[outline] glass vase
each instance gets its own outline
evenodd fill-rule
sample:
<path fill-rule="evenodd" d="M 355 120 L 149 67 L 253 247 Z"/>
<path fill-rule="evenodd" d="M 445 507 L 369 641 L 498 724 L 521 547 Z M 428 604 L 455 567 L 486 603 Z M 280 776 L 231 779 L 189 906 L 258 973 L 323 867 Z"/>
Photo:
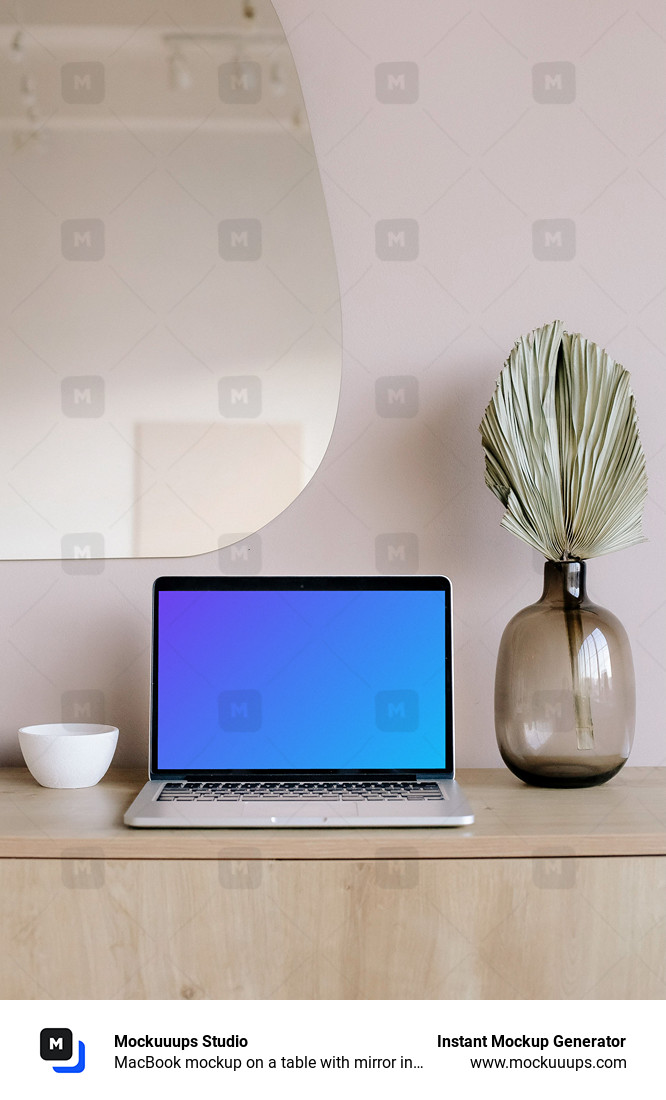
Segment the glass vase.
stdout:
<path fill-rule="evenodd" d="M 551 787 L 584 787 L 606 782 L 622 768 L 631 750 L 635 720 L 635 684 L 632 657 L 626 631 L 614 615 L 588 600 L 585 561 L 545 561 L 543 596 L 538 602 L 523 609 L 508 624 L 500 642 L 495 685 L 495 716 L 497 740 L 502 758 L 511 771 L 527 784 Z"/>

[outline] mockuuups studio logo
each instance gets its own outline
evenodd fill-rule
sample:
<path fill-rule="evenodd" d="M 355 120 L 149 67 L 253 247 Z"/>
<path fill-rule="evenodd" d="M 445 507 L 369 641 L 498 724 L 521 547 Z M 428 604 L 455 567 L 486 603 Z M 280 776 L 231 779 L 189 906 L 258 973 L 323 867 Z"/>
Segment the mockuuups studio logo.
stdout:
<path fill-rule="evenodd" d="M 255 261 L 261 258 L 262 252 L 262 225 L 260 220 L 255 218 L 225 219 L 218 224 L 218 248 L 221 258 L 227 261 Z"/>
<path fill-rule="evenodd" d="M 220 853 L 218 865 L 219 884 L 225 889 L 238 890 L 251 890 L 256 889 L 260 886 L 262 879 L 262 854 L 260 848 L 248 847 L 228 850 Z"/>
<path fill-rule="evenodd" d="M 419 408 L 418 379 L 413 376 L 385 376 L 377 379 L 375 385 L 375 394 L 376 410 L 378 415 L 385 418 L 410 418 L 417 415 Z"/>
<path fill-rule="evenodd" d="M 419 72 L 418 65 L 413 62 L 385 62 L 377 65 L 375 71 L 375 78 L 376 96 L 379 102 L 387 104 L 412 104 L 418 101 L 419 95 Z"/>
<path fill-rule="evenodd" d="M 229 104 L 255 104 L 260 102 L 262 94 L 262 71 L 261 66 L 258 62 L 242 60 L 221 64 L 218 70 L 218 86 L 220 101 Z"/>
<path fill-rule="evenodd" d="M 67 1028 L 43 1028 L 40 1033 L 40 1056 L 44 1061 L 61 1063 L 71 1062 L 73 1055 L 73 1035 L 71 1030 Z M 58 1073 L 81 1073 L 85 1068 L 85 1047 L 83 1042 L 78 1040 L 77 1061 L 72 1065 L 52 1065 L 53 1070 Z"/>
<path fill-rule="evenodd" d="M 100 376 L 69 376 L 62 379 L 61 384 L 61 401 L 63 414 L 70 418 L 98 418 L 103 416 L 105 408 L 105 388 L 104 379 Z"/>
<path fill-rule="evenodd" d="M 63 102 L 70 104 L 98 104 L 104 101 L 105 95 L 105 72 L 104 65 L 100 62 L 91 61 L 87 62 L 71 62 L 61 65 L 61 91 Z"/>
<path fill-rule="evenodd" d="M 261 379 L 256 376 L 235 376 L 222 378 L 219 383 L 219 406 L 221 414 L 228 418 L 255 418 L 261 415 L 262 409 L 262 388 Z"/>
<path fill-rule="evenodd" d="M 536 727 L 566 733 L 575 723 L 575 718 L 572 693 L 570 689 L 545 689 L 533 692 L 534 722 Z"/>
<path fill-rule="evenodd" d="M 63 536 L 61 540 L 61 549 L 62 567 L 65 573 L 76 575 L 88 575 L 101 573 L 104 569 L 104 538 L 102 534 L 97 532 L 70 533 Z"/>
<path fill-rule="evenodd" d="M 377 571 L 382 574 L 413 574 L 418 572 L 419 551 L 417 534 L 406 532 L 401 533 L 391 533 L 378 535 L 375 540 L 375 559 Z"/>
<path fill-rule="evenodd" d="M 379 691 L 375 697 L 375 720 L 377 728 L 384 732 L 414 732 L 419 726 L 419 701 L 417 692 L 410 689 Z"/>
<path fill-rule="evenodd" d="M 61 879 L 64 887 L 71 890 L 94 890 L 101 889 L 105 882 L 105 865 L 104 852 L 101 847 L 89 847 L 85 848 L 64 848 L 61 855 Z"/>
<path fill-rule="evenodd" d="M 379 259 L 387 261 L 411 261 L 417 259 L 419 254 L 419 223 L 413 219 L 389 219 L 378 221 L 375 226 L 376 246 L 376 253 Z"/>
<path fill-rule="evenodd" d="M 391 890 L 402 889 L 411 889 L 419 885 L 419 871 L 418 852 L 412 848 L 406 848 L 382 849 L 377 851 L 374 862 L 375 880 L 378 887 Z"/>
<path fill-rule="evenodd" d="M 535 64 L 532 69 L 532 88 L 535 101 L 542 104 L 567 104 L 573 102 L 576 96 L 576 81 L 575 66 L 570 62 L 562 61 L 560 62 L 548 62 Z"/>
<path fill-rule="evenodd" d="M 61 696 L 61 720 L 63 724 L 96 723 L 105 723 L 105 700 L 104 693 L 98 689 L 65 690 Z"/>
<path fill-rule="evenodd" d="M 546 261 L 569 261 L 574 259 L 576 251 L 576 239 L 575 222 L 570 219 L 546 219 L 533 222 L 533 254 L 537 260 Z"/>
<path fill-rule="evenodd" d="M 222 730 L 230 732 L 257 732 L 262 726 L 262 704 L 261 693 L 254 689 L 239 689 L 221 692 L 218 697 L 218 709 L 219 723 Z"/>
<path fill-rule="evenodd" d="M 574 888 L 577 874 L 577 861 L 574 857 L 573 849 L 565 847 L 555 853 L 546 851 L 534 853 L 532 860 L 533 883 L 540 889 L 551 890 L 568 890 Z"/>
<path fill-rule="evenodd" d="M 73 219 L 63 221 L 61 225 L 61 249 L 63 257 L 68 260 L 77 261 L 98 261 L 104 258 L 105 250 L 105 232 L 104 223 L 101 219 L 93 218 Z"/>
<path fill-rule="evenodd" d="M 256 534 L 245 538 L 241 534 L 224 536 L 220 538 L 219 561 L 219 568 L 222 573 L 228 575 L 258 575 L 262 568 L 262 557 L 261 538 Z"/>

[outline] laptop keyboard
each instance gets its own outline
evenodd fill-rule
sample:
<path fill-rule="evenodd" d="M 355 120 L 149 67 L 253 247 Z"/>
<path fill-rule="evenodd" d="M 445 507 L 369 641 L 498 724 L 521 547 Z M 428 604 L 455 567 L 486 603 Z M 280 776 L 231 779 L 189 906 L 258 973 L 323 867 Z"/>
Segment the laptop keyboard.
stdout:
<path fill-rule="evenodd" d="M 253 781 L 241 782 L 200 782 L 172 781 L 165 783 L 156 801 L 187 802 L 191 801 L 210 802 L 293 801 L 410 801 L 441 800 L 445 798 L 435 781 L 411 781 L 395 782 L 343 780 L 320 782 L 290 782 Z"/>

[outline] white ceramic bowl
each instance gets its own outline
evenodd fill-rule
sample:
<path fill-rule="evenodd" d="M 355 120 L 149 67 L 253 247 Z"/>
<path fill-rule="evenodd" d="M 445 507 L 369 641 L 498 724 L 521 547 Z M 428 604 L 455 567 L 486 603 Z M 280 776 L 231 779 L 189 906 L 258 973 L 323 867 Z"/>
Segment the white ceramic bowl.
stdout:
<path fill-rule="evenodd" d="M 23 727 L 18 732 L 20 745 L 26 765 L 37 782 L 46 787 L 57 788 L 80 788 L 94 785 L 103 777 L 110 765 L 116 747 L 119 731 L 115 726 L 85 723 L 53 723 Z"/>

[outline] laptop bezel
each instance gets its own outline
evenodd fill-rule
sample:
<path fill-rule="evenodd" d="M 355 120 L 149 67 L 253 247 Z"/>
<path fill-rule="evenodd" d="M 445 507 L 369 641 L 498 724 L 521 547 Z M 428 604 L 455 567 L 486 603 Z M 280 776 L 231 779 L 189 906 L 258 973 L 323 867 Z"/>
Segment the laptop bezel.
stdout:
<path fill-rule="evenodd" d="M 167 576 L 157 578 L 153 585 L 150 714 L 149 779 L 158 781 L 183 780 L 189 781 L 285 779 L 309 780 L 342 778 L 403 779 L 417 778 L 453 779 L 455 772 L 454 750 L 455 738 L 453 702 L 453 665 L 451 584 L 446 576 L 423 576 L 398 575 L 375 577 L 254 577 Z M 179 770 L 158 767 L 158 677 L 159 655 L 159 595 L 166 591 L 263 591 L 346 591 L 440 591 L 445 595 L 444 636 L 445 688 L 444 756 L 448 766 L 441 769 L 410 770 L 400 769 L 290 769 L 283 772 L 273 768 L 248 770 L 224 769 Z"/>

